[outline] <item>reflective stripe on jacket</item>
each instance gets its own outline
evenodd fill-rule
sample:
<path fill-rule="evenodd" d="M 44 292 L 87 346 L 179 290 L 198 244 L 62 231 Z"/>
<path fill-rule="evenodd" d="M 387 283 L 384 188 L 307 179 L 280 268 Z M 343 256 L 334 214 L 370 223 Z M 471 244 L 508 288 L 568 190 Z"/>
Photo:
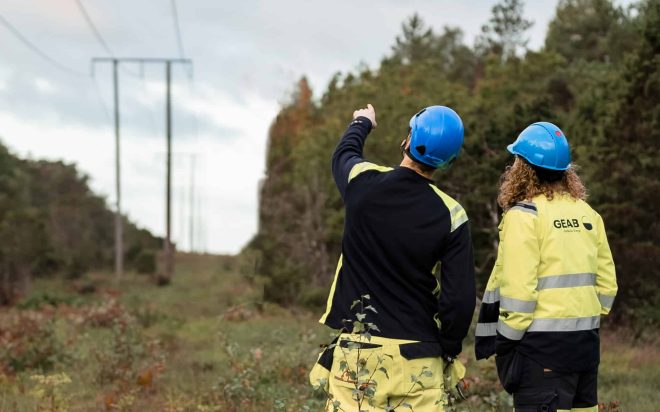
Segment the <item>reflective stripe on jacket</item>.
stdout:
<path fill-rule="evenodd" d="M 530 202 L 520 202 L 506 212 L 499 227 L 500 237 L 497 259 L 484 294 L 476 331 L 475 351 L 478 359 L 488 357 L 496 352 L 503 353 L 514 347 L 548 367 L 559 370 L 578 371 L 598 364 L 598 331 L 601 315 L 608 314 L 613 304 L 617 289 L 615 270 L 602 219 L 586 202 L 561 195 L 550 201 L 540 194 Z"/>

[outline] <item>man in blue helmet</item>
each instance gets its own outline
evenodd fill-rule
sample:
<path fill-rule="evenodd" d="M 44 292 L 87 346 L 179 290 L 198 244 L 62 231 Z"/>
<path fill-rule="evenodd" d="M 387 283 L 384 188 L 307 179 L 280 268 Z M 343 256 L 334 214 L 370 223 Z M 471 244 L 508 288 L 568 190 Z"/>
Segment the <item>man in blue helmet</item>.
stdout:
<path fill-rule="evenodd" d="M 323 385 L 332 398 L 348 411 L 359 402 L 362 410 L 382 410 L 406 404 L 418 411 L 443 410 L 437 402 L 443 398 L 443 371 L 449 370 L 460 376 L 465 371 L 455 358 L 462 351 L 462 342 L 468 331 L 476 301 L 473 255 L 467 214 L 461 205 L 437 187 L 432 179 L 435 170 L 447 168 L 458 156 L 463 142 L 463 123 L 455 111 L 443 106 L 426 107 L 411 118 L 409 135 L 401 144 L 403 159 L 398 167 L 383 167 L 362 159 L 363 146 L 370 131 L 376 127 L 376 115 L 372 106 L 353 112 L 353 119 L 332 156 L 332 172 L 345 206 L 345 222 L 341 254 L 321 323 L 342 332 L 336 345 L 323 352 L 310 375 L 311 384 Z M 355 347 L 355 320 L 377 326 L 369 329 L 369 342 L 361 342 L 357 350 L 346 350 Z M 362 368 L 376 374 L 365 377 L 352 375 L 348 370 L 354 363 L 363 362 Z M 370 308 L 356 320 L 356 311 L 367 304 Z M 353 303 L 367 295 L 368 302 L 357 306 Z M 420 384 L 411 383 L 411 376 L 416 376 Z M 360 403 L 367 396 L 370 402 Z"/>
<path fill-rule="evenodd" d="M 563 131 L 549 122 L 538 122 L 527 127 L 507 149 L 516 157 L 502 177 L 498 202 L 504 211 L 499 233 L 500 238 L 497 259 L 483 297 L 476 331 L 475 348 L 477 360 L 496 354 L 496 364 L 501 383 L 513 397 L 516 412 L 571 410 L 597 412 L 597 375 L 599 360 L 599 334 L 600 316 L 610 312 L 617 290 L 615 268 L 601 217 L 585 202 L 586 190 L 571 164 L 569 145 Z"/>

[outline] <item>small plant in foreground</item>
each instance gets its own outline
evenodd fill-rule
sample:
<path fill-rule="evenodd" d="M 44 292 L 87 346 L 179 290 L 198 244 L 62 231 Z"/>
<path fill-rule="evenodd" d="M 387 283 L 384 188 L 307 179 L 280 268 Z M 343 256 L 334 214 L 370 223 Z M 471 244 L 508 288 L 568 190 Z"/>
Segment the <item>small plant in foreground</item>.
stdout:
<path fill-rule="evenodd" d="M 48 375 L 34 375 L 30 378 L 36 382 L 34 387 L 29 393 L 38 400 L 38 411 L 56 412 L 64 412 L 68 411 L 69 399 L 62 391 L 63 387 L 72 382 L 67 374 L 63 373 Z"/>
<path fill-rule="evenodd" d="M 352 398 L 358 411 L 363 411 L 364 401 L 371 407 L 375 408 L 375 397 L 378 386 L 376 375 L 380 379 L 390 379 L 387 368 L 385 366 L 386 357 L 393 359 L 393 355 L 371 351 L 365 356 L 363 347 L 371 341 L 373 332 L 380 332 L 376 324 L 370 322 L 366 322 L 367 312 L 378 313 L 377 309 L 368 303 L 370 295 L 366 294 L 353 301 L 350 310 L 358 309 L 354 320 L 344 320 L 345 325 L 350 325 L 352 334 L 357 338 L 346 342 L 345 346 L 339 341 L 339 347 L 344 358 L 340 360 L 339 369 L 342 374 L 339 378 L 346 382 L 352 383 L 354 387 Z M 406 401 L 414 389 L 418 386 L 423 390 L 427 390 L 421 378 L 430 378 L 434 374 L 428 366 L 423 366 L 418 374 L 411 375 L 411 383 L 410 387 L 403 397 L 395 404 L 385 406 L 384 411 L 393 412 L 401 407 L 413 410 L 413 406 Z M 336 412 L 342 411 L 347 412 L 344 405 L 325 390 L 328 381 L 324 379 L 319 379 L 314 386 L 315 391 L 322 390 L 327 399 L 325 410 Z M 456 398 L 446 388 L 442 398 L 436 401 L 436 405 L 452 406 Z M 376 354 L 376 362 L 371 369 L 367 367 L 369 360 Z M 337 342 L 328 346 L 327 350 L 334 350 L 337 346 Z M 349 355 L 356 354 L 355 361 L 349 361 Z M 347 327 L 338 334 L 350 329 Z"/>

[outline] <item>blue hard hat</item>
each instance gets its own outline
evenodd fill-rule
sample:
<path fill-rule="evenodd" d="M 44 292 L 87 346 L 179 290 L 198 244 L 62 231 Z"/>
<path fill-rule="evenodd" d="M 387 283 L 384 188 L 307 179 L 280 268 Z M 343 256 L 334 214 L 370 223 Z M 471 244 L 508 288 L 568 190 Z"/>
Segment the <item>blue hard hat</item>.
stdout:
<path fill-rule="evenodd" d="M 455 111 L 445 106 L 430 106 L 415 114 L 410 120 L 410 144 L 408 153 L 417 161 L 434 168 L 447 168 L 458 156 L 463 142 L 464 130 L 462 120 Z"/>
<path fill-rule="evenodd" d="M 570 149 L 564 133 L 554 124 L 547 122 L 535 122 L 521 132 L 514 143 L 507 146 L 508 151 L 513 154 L 521 156 L 533 165 L 541 168 L 553 170 L 564 170 L 568 169 L 571 161 Z"/>

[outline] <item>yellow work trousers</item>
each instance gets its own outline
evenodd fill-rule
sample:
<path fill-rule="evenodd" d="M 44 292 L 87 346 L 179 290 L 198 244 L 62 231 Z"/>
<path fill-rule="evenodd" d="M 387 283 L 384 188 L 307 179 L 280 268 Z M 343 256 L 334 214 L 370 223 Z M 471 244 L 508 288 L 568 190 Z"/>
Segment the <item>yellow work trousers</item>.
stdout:
<path fill-rule="evenodd" d="M 329 396 L 325 411 L 334 411 L 333 402 L 339 402 L 340 410 L 349 411 L 383 411 L 389 406 L 396 411 L 413 410 L 417 412 L 444 412 L 442 404 L 444 395 L 443 368 L 443 360 L 438 357 L 414 359 L 407 359 L 400 355 L 399 345 L 415 341 L 392 339 L 374 336 L 368 341 L 359 339 L 358 335 L 342 334 L 333 350 L 333 363 L 329 372 L 317 363 L 310 373 L 310 381 L 314 386 L 321 382 L 327 382 L 324 388 Z M 349 345 L 349 341 L 365 344 Z M 367 390 L 359 391 L 359 386 Z M 356 374 L 361 374 L 356 380 Z"/>
<path fill-rule="evenodd" d="M 557 412 L 598 412 L 598 407 L 596 404 L 596 406 L 581 408 L 573 408 L 569 410 L 562 409 L 558 409 Z"/>
<path fill-rule="evenodd" d="M 599 412 L 597 404 L 596 406 L 583 408 L 573 408 L 569 410 L 565 409 L 557 409 L 557 412 Z M 515 407 L 512 412 L 516 412 Z"/>

